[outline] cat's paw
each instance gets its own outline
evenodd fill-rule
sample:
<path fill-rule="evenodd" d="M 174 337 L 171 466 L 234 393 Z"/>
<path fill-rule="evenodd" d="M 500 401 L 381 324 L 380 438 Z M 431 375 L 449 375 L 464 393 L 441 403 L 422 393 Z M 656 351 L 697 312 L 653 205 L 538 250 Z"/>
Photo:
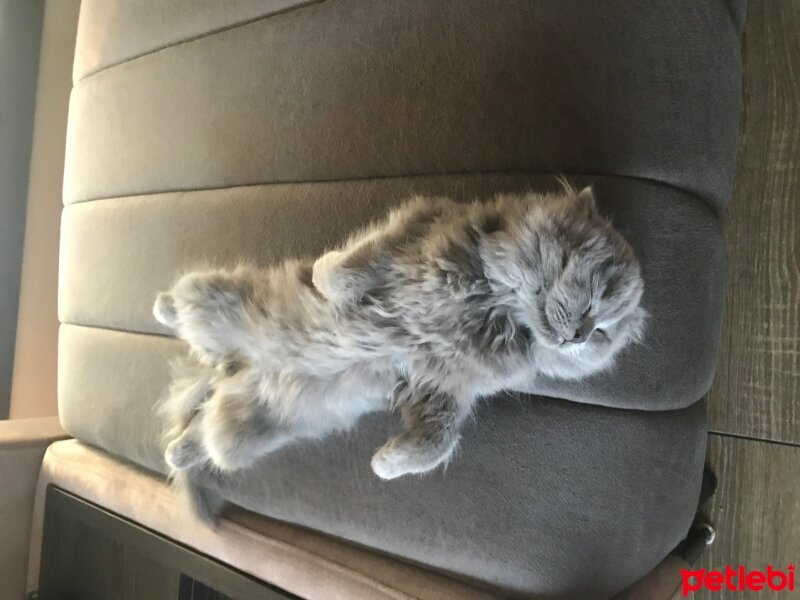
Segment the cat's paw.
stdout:
<path fill-rule="evenodd" d="M 316 260 L 312 268 L 312 283 L 319 293 L 328 300 L 335 302 L 345 299 L 341 283 L 342 276 L 341 272 L 340 263 L 342 253 L 338 251 L 330 251 L 325 254 Z"/>
<path fill-rule="evenodd" d="M 184 470 L 206 461 L 206 456 L 199 444 L 192 438 L 184 434 L 168 444 L 165 451 L 164 457 L 166 462 L 172 469 L 179 470 Z"/>
<path fill-rule="evenodd" d="M 203 363 L 215 367 L 221 364 L 229 356 L 235 355 L 240 348 L 241 337 L 240 332 L 244 330 L 249 322 L 246 313 L 246 303 L 251 301 L 253 294 L 253 283 L 246 278 L 220 271 L 190 273 L 180 278 L 168 293 L 159 294 L 152 312 L 158 321 L 172 328 L 177 336 L 188 343 L 194 355 Z"/>
<path fill-rule="evenodd" d="M 390 440 L 379 450 L 373 455 L 371 464 L 373 472 L 382 479 L 396 479 L 405 475 L 410 475 L 416 473 L 426 473 L 438 466 L 447 459 L 449 453 L 443 453 L 436 449 L 418 445 L 410 441 L 404 436 L 399 436 Z"/>
<path fill-rule="evenodd" d="M 389 448 L 389 444 L 376 451 L 371 460 L 371 467 L 374 473 L 383 480 L 391 480 L 413 472 L 409 467 L 407 454 L 403 452 L 398 452 L 396 448 Z"/>
<path fill-rule="evenodd" d="M 420 474 L 428 472 L 447 462 L 455 449 L 458 439 L 457 437 L 447 444 L 431 444 L 429 440 L 420 438 L 413 433 L 405 433 L 391 439 L 372 456 L 371 463 L 372 471 L 379 477 L 385 480 L 390 480 L 409 474 Z"/>
<path fill-rule="evenodd" d="M 174 299 L 172 295 L 168 293 L 160 293 L 157 298 L 153 307 L 153 315 L 158 322 L 166 326 L 173 328 L 177 320 L 177 312 Z"/>

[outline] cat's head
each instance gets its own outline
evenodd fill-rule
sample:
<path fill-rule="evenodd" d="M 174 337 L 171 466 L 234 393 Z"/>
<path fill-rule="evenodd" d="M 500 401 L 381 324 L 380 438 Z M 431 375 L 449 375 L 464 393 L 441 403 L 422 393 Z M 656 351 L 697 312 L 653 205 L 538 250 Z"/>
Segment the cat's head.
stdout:
<path fill-rule="evenodd" d="M 510 299 L 517 319 L 529 328 L 539 344 L 571 354 L 602 354 L 604 350 L 613 354 L 629 341 L 640 336 L 646 312 L 639 306 L 644 287 L 639 265 L 629 244 L 598 211 L 591 187 L 578 192 L 567 186 L 562 194 L 532 198 L 521 218 L 487 240 L 482 252 L 487 276 Z"/>

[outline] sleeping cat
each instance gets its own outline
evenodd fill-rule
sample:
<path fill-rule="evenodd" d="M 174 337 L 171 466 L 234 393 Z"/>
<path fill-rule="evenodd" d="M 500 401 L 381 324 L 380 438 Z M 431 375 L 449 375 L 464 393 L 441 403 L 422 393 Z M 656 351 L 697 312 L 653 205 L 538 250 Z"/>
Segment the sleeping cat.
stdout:
<path fill-rule="evenodd" d="M 292 260 L 265 270 L 248 267 L 188 273 L 154 303 L 154 316 L 188 343 L 197 361 L 176 375 L 166 407 L 170 424 L 165 457 L 178 479 L 188 488 L 196 510 L 206 518 L 217 509 L 213 496 L 198 483 L 200 473 L 246 469 L 260 457 L 294 441 L 352 427 L 365 412 L 398 410 L 404 429 L 375 453 L 370 466 L 384 480 L 428 471 L 448 461 L 458 443 L 461 429 L 477 400 L 510 389 L 538 374 L 574 380 L 611 367 L 620 350 L 640 337 L 646 314 L 639 304 L 644 289 L 639 266 L 630 245 L 597 210 L 591 188 L 578 192 L 566 185 L 563 192 L 553 194 L 501 195 L 489 201 L 460 204 L 445 198 L 413 198 L 386 218 L 315 261 Z"/>

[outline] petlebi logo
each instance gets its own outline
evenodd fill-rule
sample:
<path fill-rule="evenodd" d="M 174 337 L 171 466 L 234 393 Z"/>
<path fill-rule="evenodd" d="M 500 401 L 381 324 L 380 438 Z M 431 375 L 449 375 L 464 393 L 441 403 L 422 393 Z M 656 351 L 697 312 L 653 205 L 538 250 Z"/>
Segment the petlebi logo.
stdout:
<path fill-rule="evenodd" d="M 768 565 L 764 570 L 750 569 L 742 565 L 735 567 L 727 565 L 724 570 L 688 569 L 681 569 L 682 581 L 682 593 L 685 598 L 695 591 L 706 590 L 714 592 L 723 590 L 732 591 L 766 591 L 795 591 L 795 565 L 790 564 L 784 569 Z"/>

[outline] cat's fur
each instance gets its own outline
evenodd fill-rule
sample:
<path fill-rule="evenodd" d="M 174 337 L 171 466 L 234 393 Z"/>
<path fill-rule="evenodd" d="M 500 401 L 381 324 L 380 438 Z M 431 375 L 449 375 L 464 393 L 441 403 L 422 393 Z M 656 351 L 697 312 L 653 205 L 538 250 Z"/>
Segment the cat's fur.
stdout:
<path fill-rule="evenodd" d="M 429 471 L 449 459 L 458 442 L 462 425 L 478 399 L 515 388 L 517 383 L 540 374 L 574 380 L 610 367 L 619 351 L 641 335 L 645 314 L 639 303 L 644 289 L 639 266 L 628 243 L 597 210 L 591 188 L 578 192 L 568 187 L 560 194 L 501 195 L 489 201 L 460 204 L 445 198 L 414 198 L 340 248 L 314 261 L 292 260 L 262 271 L 251 267 L 188 273 L 157 299 L 153 314 L 189 344 L 199 363 L 183 369 L 170 390 L 166 460 L 193 494 L 196 510 L 207 515 L 217 509 L 217 500 L 197 485 L 195 475 L 202 470 L 236 471 L 251 466 L 256 459 L 293 441 L 351 427 L 366 412 L 395 409 L 402 417 L 403 431 L 380 448 L 371 459 L 374 472 L 385 479 Z"/>

